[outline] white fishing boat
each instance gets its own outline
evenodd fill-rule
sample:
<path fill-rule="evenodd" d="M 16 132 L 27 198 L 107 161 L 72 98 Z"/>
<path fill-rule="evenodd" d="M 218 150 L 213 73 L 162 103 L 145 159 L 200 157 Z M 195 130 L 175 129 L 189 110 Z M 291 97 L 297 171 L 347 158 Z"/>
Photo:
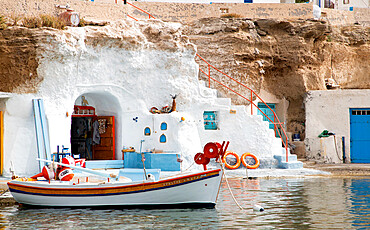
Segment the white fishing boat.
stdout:
<path fill-rule="evenodd" d="M 133 181 L 128 178 L 124 178 L 118 175 L 117 176 L 80 167 L 66 164 L 53 162 L 49 160 L 37 159 L 53 164 L 57 164 L 60 166 L 74 168 L 82 171 L 105 177 L 106 179 L 102 181 L 83 180 L 78 178 L 68 181 L 50 179 L 46 180 L 40 180 L 28 178 L 18 178 L 7 183 L 9 189 L 15 200 L 20 204 L 28 206 L 59 207 L 105 207 L 112 206 L 137 207 L 147 206 L 159 208 L 170 207 L 214 207 L 216 203 L 222 178 L 222 169 L 207 170 L 206 165 L 210 162 L 210 158 L 220 159 L 224 154 L 227 148 L 228 142 L 224 150 L 225 141 L 222 145 L 215 143 L 206 144 L 204 153 L 199 153 L 194 157 L 195 163 L 204 165 L 204 171 L 193 173 L 181 174 L 155 181 L 155 177 L 146 175 L 145 167 L 143 171 L 146 179 L 139 181 Z M 45 178 L 49 177 L 44 174 Z"/>
<path fill-rule="evenodd" d="M 9 189 L 15 200 L 20 204 L 34 206 L 59 207 L 94 207 L 117 206 L 130 206 L 137 207 L 141 206 L 176 207 L 214 207 L 216 203 L 217 198 L 222 176 L 221 169 L 215 169 L 191 174 L 178 176 L 157 181 L 131 182 L 123 182 L 117 181 L 107 182 L 82 182 L 78 183 L 71 181 L 50 181 L 45 180 L 37 181 L 22 181 L 22 179 L 18 179 L 8 182 Z"/>

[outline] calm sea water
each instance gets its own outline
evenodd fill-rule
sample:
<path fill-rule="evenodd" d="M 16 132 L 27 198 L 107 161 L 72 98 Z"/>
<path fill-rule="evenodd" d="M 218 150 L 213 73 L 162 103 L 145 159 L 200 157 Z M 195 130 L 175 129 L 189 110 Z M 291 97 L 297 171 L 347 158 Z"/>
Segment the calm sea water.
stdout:
<path fill-rule="evenodd" d="M 218 202 L 215 209 L 181 209 L 159 210 L 141 210 L 137 209 L 127 210 L 62 209 L 22 209 L 17 206 L 8 207 L 0 209 L 0 227 L 10 229 L 370 229 L 370 177 L 368 178 L 330 178 L 274 179 L 258 179 L 254 180 L 236 179 L 229 180 L 234 195 L 244 210 L 240 210 L 233 201 L 225 183 L 223 183 L 219 196 Z M 252 210 L 255 204 L 261 205 L 266 211 L 260 212 Z"/>

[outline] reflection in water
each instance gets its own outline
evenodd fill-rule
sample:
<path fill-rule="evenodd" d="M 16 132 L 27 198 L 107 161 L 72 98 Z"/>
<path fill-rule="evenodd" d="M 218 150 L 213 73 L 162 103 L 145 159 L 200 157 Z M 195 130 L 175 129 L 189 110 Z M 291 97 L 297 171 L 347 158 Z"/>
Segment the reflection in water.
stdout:
<path fill-rule="evenodd" d="M 293 179 L 258 179 L 254 180 L 236 179 L 228 179 L 237 200 L 245 210 L 240 210 L 234 203 L 225 183 L 222 185 L 216 209 L 182 209 L 160 210 L 141 210 L 137 209 L 127 210 L 61 209 L 21 209 L 16 206 L 0 209 L 0 227 L 14 229 L 27 228 L 48 229 L 52 228 L 65 229 L 151 229 L 155 228 L 164 229 L 294 229 L 370 229 L 370 178 L 295 178 Z M 254 212 L 253 207 L 257 203 L 265 208 L 265 212 Z"/>

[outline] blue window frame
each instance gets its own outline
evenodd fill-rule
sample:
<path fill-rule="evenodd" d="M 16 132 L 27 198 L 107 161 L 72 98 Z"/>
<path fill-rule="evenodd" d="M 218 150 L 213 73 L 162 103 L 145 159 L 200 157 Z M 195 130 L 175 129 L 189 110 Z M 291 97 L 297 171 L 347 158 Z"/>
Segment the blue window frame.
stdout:
<path fill-rule="evenodd" d="M 205 130 L 217 130 L 218 128 L 218 121 L 217 112 L 215 111 L 204 111 L 203 115 L 204 123 Z"/>
<path fill-rule="evenodd" d="M 167 130 L 167 123 L 166 122 L 162 122 L 160 128 L 162 130 Z"/>
<path fill-rule="evenodd" d="M 160 137 L 160 143 L 166 143 L 167 139 L 166 141 L 166 137 L 163 133 Z"/>
<path fill-rule="evenodd" d="M 144 135 L 146 136 L 150 136 L 151 135 L 151 131 L 149 127 L 146 127 L 144 130 Z"/>

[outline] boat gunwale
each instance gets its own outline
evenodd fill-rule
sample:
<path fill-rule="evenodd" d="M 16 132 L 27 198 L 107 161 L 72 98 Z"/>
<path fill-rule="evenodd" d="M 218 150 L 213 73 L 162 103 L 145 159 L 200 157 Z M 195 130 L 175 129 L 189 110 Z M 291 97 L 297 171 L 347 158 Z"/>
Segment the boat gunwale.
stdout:
<path fill-rule="evenodd" d="M 208 174 L 213 174 L 222 170 L 220 169 L 216 169 L 214 170 L 207 171 L 186 175 L 184 176 L 171 178 L 152 182 L 139 182 L 134 184 L 130 183 L 131 184 L 121 183 L 124 185 L 111 186 L 111 183 L 107 184 L 102 184 L 101 183 L 102 187 L 95 187 L 101 185 L 97 184 L 77 184 L 61 185 L 62 187 L 51 187 L 56 186 L 51 184 L 50 187 L 41 187 L 49 184 L 38 184 L 40 186 L 36 186 L 37 184 L 31 185 L 29 184 L 35 182 L 29 181 L 19 181 L 15 183 L 12 181 L 8 182 L 8 187 L 15 192 L 20 192 L 24 193 L 26 191 L 20 191 L 16 189 L 9 187 L 9 186 L 16 186 L 25 188 L 36 189 L 42 191 L 52 190 L 57 191 L 93 191 L 99 190 L 106 191 L 110 189 L 122 189 L 127 188 L 142 187 L 142 188 L 132 192 L 138 192 L 149 191 L 155 189 L 162 189 L 182 185 L 188 182 L 195 182 L 203 178 L 196 179 L 189 181 L 185 181 L 181 183 L 177 184 L 164 185 L 157 188 L 146 188 L 155 185 L 164 183 L 168 183 L 179 180 L 203 175 Z M 104 193 L 102 194 L 94 194 L 97 195 L 116 195 L 117 193 Z M 89 186 L 87 187 L 75 187 L 77 186 Z M 47 194 L 38 194 L 41 195 L 49 195 Z M 59 194 L 62 195 L 70 195 L 68 194 Z M 208 175 L 213 177 L 215 175 Z"/>

